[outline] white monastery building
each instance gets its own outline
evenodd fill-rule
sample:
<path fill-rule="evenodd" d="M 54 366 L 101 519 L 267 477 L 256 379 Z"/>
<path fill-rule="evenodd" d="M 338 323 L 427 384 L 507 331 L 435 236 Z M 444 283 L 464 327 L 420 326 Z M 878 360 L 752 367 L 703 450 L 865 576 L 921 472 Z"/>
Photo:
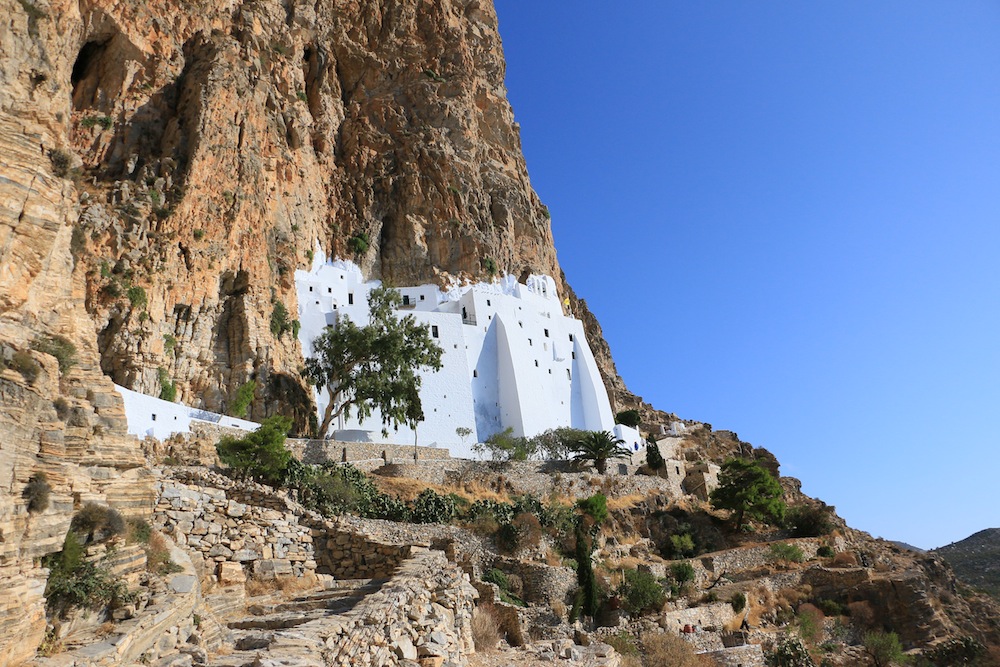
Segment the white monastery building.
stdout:
<path fill-rule="evenodd" d="M 459 286 L 444 292 L 432 285 L 398 288 L 403 300 L 399 316 L 409 315 L 428 325 L 433 339 L 442 349 L 442 370 L 422 372 L 421 398 L 425 419 L 414 431 L 403 426 L 383 438 L 381 416 L 377 413 L 361 422 L 353 415 L 334 426 L 336 440 L 405 443 L 447 447 L 460 456 L 470 456 L 472 444 L 510 427 L 517 436 L 533 436 L 552 428 L 563 427 L 613 432 L 635 450 L 644 445 L 637 430 L 615 424 L 605 386 L 579 320 L 565 315 L 552 277 L 534 274 L 522 285 L 509 275 L 498 282 Z M 359 268 L 349 261 L 324 261 L 318 255 L 309 271 L 296 271 L 300 344 L 306 357 L 312 354 L 311 341 L 344 316 L 361 325 L 369 322 L 368 293 L 381 282 L 365 281 Z M 320 416 L 326 407 L 326 390 L 315 393 Z M 463 426 L 473 433 L 464 440 L 455 431 Z"/>

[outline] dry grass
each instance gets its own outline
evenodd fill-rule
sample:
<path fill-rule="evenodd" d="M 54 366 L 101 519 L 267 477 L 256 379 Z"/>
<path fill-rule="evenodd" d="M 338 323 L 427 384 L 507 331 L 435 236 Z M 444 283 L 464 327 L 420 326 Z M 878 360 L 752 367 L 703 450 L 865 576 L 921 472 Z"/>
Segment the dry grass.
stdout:
<path fill-rule="evenodd" d="M 316 589 L 318 585 L 318 580 L 314 574 L 308 574 L 301 576 L 281 575 L 271 579 L 248 578 L 245 585 L 247 597 L 255 597 L 276 594 L 280 594 L 287 598 L 293 597 L 300 593 Z"/>
<path fill-rule="evenodd" d="M 502 634 L 494 605 L 490 603 L 484 603 L 474 608 L 471 624 L 474 643 L 476 651 L 490 651 L 495 649 L 501 638 Z"/>
<path fill-rule="evenodd" d="M 858 562 L 856 557 L 853 552 L 847 551 L 836 553 L 831 564 L 831 567 L 838 568 L 849 568 L 858 566 Z"/>
<path fill-rule="evenodd" d="M 479 500 L 491 500 L 504 503 L 509 503 L 511 499 L 508 493 L 500 493 L 486 485 L 476 480 L 456 484 L 440 485 L 404 477 L 389 477 L 373 474 L 371 478 L 379 490 L 385 493 L 398 496 L 404 500 L 409 501 L 416 499 L 422 491 L 429 488 L 442 495 L 454 494 L 472 502 Z"/>
<path fill-rule="evenodd" d="M 692 645 L 683 639 L 671 633 L 644 634 L 642 641 L 643 649 L 642 656 L 644 665 L 648 667 L 660 667 L 664 666 L 677 667 L 713 667 L 715 663 L 710 659 L 704 656 L 695 654 Z"/>
<path fill-rule="evenodd" d="M 114 632 L 115 626 L 114 622 L 109 621 L 103 623 L 97 627 L 94 631 L 95 636 L 100 639 L 102 639 L 108 636 Z"/>
<path fill-rule="evenodd" d="M 608 496 L 607 505 L 609 511 L 624 510 L 631 509 L 647 497 L 642 494 L 634 493 L 625 496 L 615 497 Z"/>

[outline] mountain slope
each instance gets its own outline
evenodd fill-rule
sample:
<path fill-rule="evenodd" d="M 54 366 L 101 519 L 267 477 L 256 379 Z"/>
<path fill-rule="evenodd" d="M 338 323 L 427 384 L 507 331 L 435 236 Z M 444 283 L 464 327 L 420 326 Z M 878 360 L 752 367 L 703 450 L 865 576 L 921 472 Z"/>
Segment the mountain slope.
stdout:
<path fill-rule="evenodd" d="M 951 565 L 959 579 L 972 586 L 988 593 L 1000 600 L 1000 528 L 991 528 L 976 533 L 965 539 L 934 550 L 930 553 L 938 555 Z"/>

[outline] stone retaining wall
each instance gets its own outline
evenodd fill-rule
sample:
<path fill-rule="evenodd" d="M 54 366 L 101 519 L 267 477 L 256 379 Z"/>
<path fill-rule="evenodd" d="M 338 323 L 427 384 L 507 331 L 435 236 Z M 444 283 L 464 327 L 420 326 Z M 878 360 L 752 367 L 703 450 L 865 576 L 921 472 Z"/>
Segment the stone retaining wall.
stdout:
<path fill-rule="evenodd" d="M 400 566 L 395 576 L 377 592 L 367 597 L 345 616 L 347 621 L 325 640 L 330 651 L 323 656 L 326 665 L 358 667 L 417 664 L 418 659 L 424 664 L 464 664 L 464 658 L 474 652 L 471 620 L 477 594 L 466 575 L 439 551 L 417 550 L 412 557 Z"/>
<path fill-rule="evenodd" d="M 451 460 L 450 450 L 445 448 L 392 444 L 348 442 L 332 440 L 313 440 L 288 438 L 285 445 L 304 463 L 317 464 L 328 461 L 337 462 L 355 462 L 380 460 L 385 463 L 412 463 L 415 448 L 417 452 L 418 461 L 431 460 Z"/>
<path fill-rule="evenodd" d="M 157 503 L 153 518 L 154 526 L 191 551 L 193 558 L 200 554 L 204 570 L 236 583 L 242 574 L 232 564 L 240 566 L 245 577 L 270 578 L 283 575 L 328 574 L 340 579 L 388 578 L 410 553 L 409 543 L 372 539 L 342 520 L 331 520 L 304 508 L 283 493 L 251 482 L 238 482 L 207 470 L 176 468 L 156 483 Z"/>

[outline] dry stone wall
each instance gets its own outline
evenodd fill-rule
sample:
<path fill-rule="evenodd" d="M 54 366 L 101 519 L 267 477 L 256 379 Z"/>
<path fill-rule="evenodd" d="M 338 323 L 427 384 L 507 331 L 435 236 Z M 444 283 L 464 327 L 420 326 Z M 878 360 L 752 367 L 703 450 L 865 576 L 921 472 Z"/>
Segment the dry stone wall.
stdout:
<path fill-rule="evenodd" d="M 178 468 L 156 483 L 157 501 L 153 525 L 201 557 L 201 565 L 221 580 L 232 582 L 246 576 L 266 579 L 284 575 L 328 574 L 340 579 L 387 578 L 410 553 L 409 543 L 379 541 L 351 528 L 350 524 L 325 518 L 302 507 L 280 492 L 249 482 L 238 482 L 206 470 Z"/>

